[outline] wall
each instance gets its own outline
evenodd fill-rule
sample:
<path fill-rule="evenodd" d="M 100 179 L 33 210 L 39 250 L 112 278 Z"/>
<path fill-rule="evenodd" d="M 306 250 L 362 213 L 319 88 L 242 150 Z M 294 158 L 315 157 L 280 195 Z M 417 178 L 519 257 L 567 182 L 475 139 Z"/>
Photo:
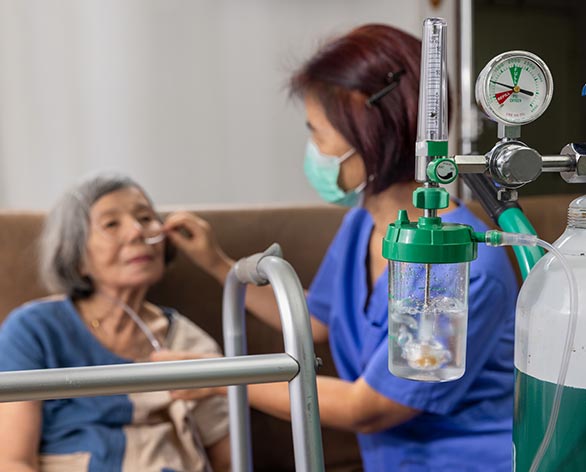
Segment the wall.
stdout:
<path fill-rule="evenodd" d="M 521 139 L 544 155 L 558 154 L 568 142 L 586 142 L 586 98 L 581 97 L 581 90 L 586 78 L 586 43 L 583 38 L 583 26 L 586 21 L 586 3 L 582 0 L 528 0 L 521 2 L 514 0 L 476 0 L 474 17 L 475 67 L 477 74 L 493 56 L 509 50 L 526 50 L 538 55 L 546 62 L 553 76 L 554 90 L 552 101 L 547 111 L 535 122 L 523 127 Z M 541 174 L 537 181 L 519 189 L 520 196 L 556 193 L 586 193 L 586 185 L 568 184 L 556 173 Z M 486 118 L 477 148 L 484 153 L 496 144 L 497 126 Z"/>
<path fill-rule="evenodd" d="M 364 22 L 388 22 L 420 37 L 422 19 L 429 15 L 444 16 L 455 26 L 454 2 L 444 2 L 438 10 L 425 0 L 244 0 L 0 0 L 0 207 L 46 209 L 65 188 L 84 175 L 97 170 L 117 169 L 131 174 L 144 184 L 159 204 L 214 203 L 317 202 L 317 198 L 304 179 L 301 165 L 306 137 L 303 109 L 287 100 L 286 83 L 290 72 L 315 49 L 321 40 Z"/>

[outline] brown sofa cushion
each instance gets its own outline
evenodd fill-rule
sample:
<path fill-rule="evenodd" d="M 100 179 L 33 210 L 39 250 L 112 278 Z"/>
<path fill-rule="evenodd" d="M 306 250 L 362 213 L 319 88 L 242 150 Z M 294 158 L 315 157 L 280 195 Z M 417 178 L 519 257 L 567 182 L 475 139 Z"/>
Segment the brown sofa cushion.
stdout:
<path fill-rule="evenodd" d="M 284 207 L 271 209 L 249 208 L 207 210 L 201 209 L 196 212 L 210 222 L 227 253 L 237 259 L 263 250 L 276 240 L 281 243 L 285 257 L 296 270 L 304 286 L 308 286 L 344 214 L 344 210 L 332 207 Z M 27 301 L 47 294 L 38 281 L 37 272 L 37 238 L 42 225 L 43 213 L 16 213 L 0 213 L 0 321 L 14 308 Z M 222 344 L 221 313 L 222 290 L 218 283 L 179 254 L 171 264 L 163 281 L 153 288 L 149 298 L 158 303 L 176 308 L 194 321 Z M 255 471 L 285 471 L 294 470 L 291 428 L 288 422 L 275 419 L 259 412 L 252 411 L 252 433 Z M 327 469 L 335 471 L 361 470 L 359 451 L 353 434 L 324 429 L 323 438 Z M 283 352 L 282 335 L 250 316 L 247 318 L 248 348 L 250 353 Z M 324 360 L 323 374 L 336 375 L 327 344 L 316 345 L 316 354 Z"/>
<path fill-rule="evenodd" d="M 308 286 L 344 214 L 344 209 L 328 206 L 299 207 L 194 209 L 201 216 L 211 223 L 221 244 L 229 255 L 236 259 L 263 250 L 275 241 L 281 244 L 285 257 L 296 270 L 303 285 Z M 0 321 L 12 309 L 26 301 L 45 295 L 36 275 L 37 260 L 36 240 L 41 227 L 43 215 L 39 213 L 3 212 L 0 217 Z M 221 288 L 215 281 L 179 255 L 171 265 L 163 281 L 154 288 L 149 296 L 155 302 L 174 307 L 194 321 L 221 343 Z M 290 424 L 253 411 L 252 422 L 255 471 L 294 471 Z M 565 227 L 567 205 L 576 195 L 560 195 L 524 198 L 521 204 L 541 237 L 551 242 L 556 239 Z M 352 434 L 323 429 L 325 459 L 328 471 L 347 471 L 360 470 L 360 458 L 355 438 Z M 282 352 L 282 335 L 249 316 L 247 322 L 249 353 Z M 316 352 L 325 362 L 321 373 L 335 376 L 335 369 L 326 344 L 316 345 Z M 487 219 L 477 203 L 471 203 L 470 208 L 483 219 Z M 389 221 L 396 216 L 389 215 Z"/>

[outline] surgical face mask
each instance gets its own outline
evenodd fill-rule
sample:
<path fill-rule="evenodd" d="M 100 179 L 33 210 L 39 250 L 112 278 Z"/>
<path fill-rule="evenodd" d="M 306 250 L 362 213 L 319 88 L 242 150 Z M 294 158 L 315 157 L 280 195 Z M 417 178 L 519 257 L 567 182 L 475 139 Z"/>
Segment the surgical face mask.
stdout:
<path fill-rule="evenodd" d="M 307 144 L 304 166 L 305 174 L 310 183 L 318 193 L 322 199 L 327 202 L 349 207 L 357 205 L 360 200 L 360 194 L 366 185 L 366 181 L 354 189 L 346 192 L 338 186 L 338 179 L 340 171 L 340 167 L 343 162 L 355 153 L 355 150 L 352 148 L 341 156 L 331 156 L 322 154 L 312 140 L 309 140 Z"/>

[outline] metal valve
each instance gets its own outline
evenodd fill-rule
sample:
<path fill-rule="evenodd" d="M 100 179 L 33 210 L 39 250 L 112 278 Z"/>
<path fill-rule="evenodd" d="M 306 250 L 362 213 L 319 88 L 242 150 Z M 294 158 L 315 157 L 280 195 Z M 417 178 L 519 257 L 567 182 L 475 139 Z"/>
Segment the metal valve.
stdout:
<path fill-rule="evenodd" d="M 489 171 L 493 179 L 501 185 L 510 189 L 518 188 L 537 179 L 542 171 L 542 159 L 540 154 L 536 151 L 528 147 L 523 142 L 507 140 L 503 142 L 498 143 L 488 155 L 488 165 Z"/>
<path fill-rule="evenodd" d="M 586 183 L 586 143 L 571 143 L 563 147 L 559 155 L 566 156 L 570 156 L 574 164 L 574 169 L 570 171 L 560 173 L 561 177 L 568 183 Z"/>

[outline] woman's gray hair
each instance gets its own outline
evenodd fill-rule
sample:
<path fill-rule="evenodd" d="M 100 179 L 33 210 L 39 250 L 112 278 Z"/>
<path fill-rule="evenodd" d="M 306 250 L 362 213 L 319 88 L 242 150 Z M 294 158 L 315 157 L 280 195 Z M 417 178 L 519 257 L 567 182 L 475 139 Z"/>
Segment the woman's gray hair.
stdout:
<path fill-rule="evenodd" d="M 40 240 L 40 279 L 51 292 L 65 293 L 74 298 L 84 298 L 90 296 L 95 289 L 90 278 L 86 276 L 82 276 L 79 270 L 85 256 L 86 244 L 90 230 L 89 212 L 93 204 L 106 194 L 129 187 L 135 187 L 143 193 L 152 206 L 152 201 L 141 186 L 130 177 L 120 174 L 101 174 L 85 180 L 64 194 L 48 215 L 45 221 Z"/>

